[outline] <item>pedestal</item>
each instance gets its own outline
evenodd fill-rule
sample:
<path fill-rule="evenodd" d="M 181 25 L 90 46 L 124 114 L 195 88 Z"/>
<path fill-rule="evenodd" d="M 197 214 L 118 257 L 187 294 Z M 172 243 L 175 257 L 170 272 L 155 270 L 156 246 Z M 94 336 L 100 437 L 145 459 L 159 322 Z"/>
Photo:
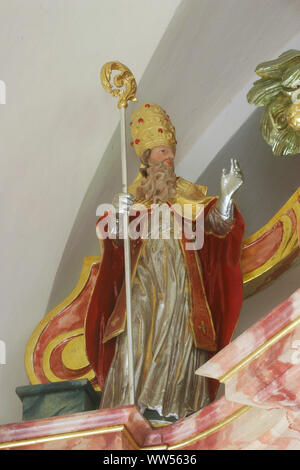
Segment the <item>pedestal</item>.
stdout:
<path fill-rule="evenodd" d="M 100 401 L 100 392 L 96 392 L 90 383 L 87 379 L 79 379 L 79 380 L 50 383 L 36 385 L 22 386 L 16 388 L 16 392 L 23 404 L 23 413 L 22 417 L 23 421 L 28 420 L 38 419 L 98 409 Z"/>

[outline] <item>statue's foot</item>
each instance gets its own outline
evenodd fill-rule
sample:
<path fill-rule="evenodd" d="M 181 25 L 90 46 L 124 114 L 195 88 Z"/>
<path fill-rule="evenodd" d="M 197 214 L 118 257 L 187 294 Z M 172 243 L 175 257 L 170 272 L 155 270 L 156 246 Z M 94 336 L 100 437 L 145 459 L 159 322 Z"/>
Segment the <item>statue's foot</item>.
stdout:
<path fill-rule="evenodd" d="M 161 415 L 155 410 L 153 410 L 146 408 L 143 414 L 146 419 L 151 423 L 151 425 L 159 427 L 159 426 L 163 426 L 171 424 L 177 421 L 177 418 L 173 416 L 174 417 L 165 417 Z"/>

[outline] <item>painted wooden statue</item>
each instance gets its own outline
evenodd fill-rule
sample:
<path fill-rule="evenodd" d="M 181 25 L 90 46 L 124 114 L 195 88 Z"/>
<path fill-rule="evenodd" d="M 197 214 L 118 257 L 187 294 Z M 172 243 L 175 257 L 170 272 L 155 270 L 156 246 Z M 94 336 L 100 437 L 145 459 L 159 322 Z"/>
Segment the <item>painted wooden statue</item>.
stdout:
<path fill-rule="evenodd" d="M 222 170 L 220 198 L 206 196 L 207 187 L 194 184 L 176 176 L 174 169 L 176 145 L 175 130 L 167 113 L 159 106 L 153 103 L 142 104 L 134 113 L 130 123 L 134 148 L 141 161 L 139 174 L 127 193 L 117 194 L 113 202 L 118 214 L 128 213 L 131 222 L 137 216 L 130 216 L 130 209 L 134 203 L 144 204 L 150 217 L 154 203 L 171 205 L 200 204 L 204 205 L 204 242 L 201 249 L 188 250 L 184 234 L 182 239 L 141 237 L 131 241 L 131 284 L 133 357 L 135 392 L 135 403 L 143 410 L 155 410 L 163 417 L 182 418 L 207 405 L 216 396 L 217 382 L 195 375 L 195 370 L 213 354 L 229 343 L 238 318 L 242 302 L 242 277 L 240 261 L 244 227 L 243 220 L 233 202 L 233 196 L 243 183 L 243 177 L 236 159 L 231 159 L 230 171 Z M 104 251 L 101 266 L 89 306 L 85 325 L 87 356 L 103 391 L 101 407 L 109 408 L 129 403 L 126 315 L 124 272 L 124 258 L 122 241 L 108 237 L 103 241 Z M 97 224 L 100 239 L 100 224 L 103 228 L 102 217 Z"/>

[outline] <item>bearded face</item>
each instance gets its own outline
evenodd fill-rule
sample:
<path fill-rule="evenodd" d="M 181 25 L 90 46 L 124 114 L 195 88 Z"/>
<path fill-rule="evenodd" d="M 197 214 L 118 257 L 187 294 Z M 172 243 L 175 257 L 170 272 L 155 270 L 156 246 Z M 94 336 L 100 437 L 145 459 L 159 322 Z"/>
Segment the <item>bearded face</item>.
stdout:
<path fill-rule="evenodd" d="M 142 161 L 146 167 L 142 171 L 144 178 L 136 193 L 138 199 L 153 200 L 154 203 L 161 202 L 165 202 L 169 199 L 173 198 L 176 194 L 176 176 L 174 172 L 173 159 L 174 161 L 174 154 L 172 148 L 167 146 L 159 146 L 145 152 L 142 158 Z"/>

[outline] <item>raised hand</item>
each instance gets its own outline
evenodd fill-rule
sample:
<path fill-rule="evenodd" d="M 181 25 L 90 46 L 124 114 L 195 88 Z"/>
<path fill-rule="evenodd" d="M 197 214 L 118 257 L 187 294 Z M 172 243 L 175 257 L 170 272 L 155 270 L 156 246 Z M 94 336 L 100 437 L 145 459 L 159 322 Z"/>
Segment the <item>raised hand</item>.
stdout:
<path fill-rule="evenodd" d="M 211 219 L 215 217 L 216 219 L 221 218 L 222 220 L 232 224 L 234 216 L 234 207 L 232 197 L 236 192 L 242 185 L 244 181 L 243 175 L 238 163 L 237 159 L 231 158 L 230 168 L 229 172 L 224 169 L 222 170 L 221 181 L 221 193 L 219 198 L 214 206 L 211 211 L 210 217 Z"/>
<path fill-rule="evenodd" d="M 239 166 L 237 159 L 231 158 L 231 164 L 229 172 L 225 168 L 222 170 L 221 181 L 221 196 L 227 198 L 231 198 L 234 194 L 242 185 L 244 181 L 243 174 Z"/>

